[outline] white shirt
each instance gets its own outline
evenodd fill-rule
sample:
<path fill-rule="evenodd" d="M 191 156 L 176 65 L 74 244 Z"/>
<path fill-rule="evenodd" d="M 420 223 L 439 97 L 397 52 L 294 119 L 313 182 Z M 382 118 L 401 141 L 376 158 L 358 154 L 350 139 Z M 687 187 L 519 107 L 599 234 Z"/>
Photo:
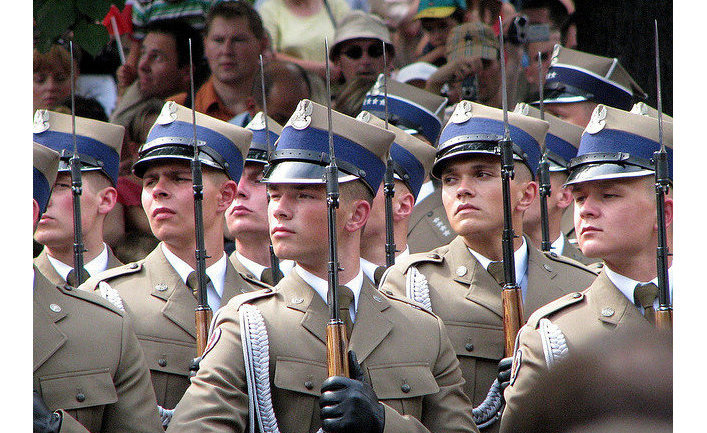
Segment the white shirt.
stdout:
<path fill-rule="evenodd" d="M 375 271 L 379 266 L 378 265 L 367 260 L 363 258 L 360 258 L 360 267 L 364 274 L 373 282 L 375 281 L 374 277 Z M 396 256 L 396 260 L 404 258 L 410 255 L 409 247 L 406 246 L 405 250 L 401 252 Z"/>
<path fill-rule="evenodd" d="M 327 305 L 328 281 L 324 280 L 302 268 L 300 265 L 295 265 L 294 269 L 304 281 L 314 289 L 324 301 Z M 355 322 L 355 316 L 359 298 L 363 282 L 363 273 L 362 269 L 359 269 L 359 273 L 350 281 L 344 285 L 350 289 L 354 296 L 354 300 L 353 304 L 349 306 L 349 311 L 352 322 Z"/>
<path fill-rule="evenodd" d="M 249 259 L 241 254 L 236 250 L 235 253 L 237 258 L 244 267 L 254 275 L 258 279 L 262 280 L 262 273 L 267 267 L 260 264 Z M 284 276 L 288 275 L 289 273 L 295 265 L 295 262 L 292 260 L 280 260 L 279 265 L 280 270 Z"/>
<path fill-rule="evenodd" d="M 106 244 L 103 242 L 103 250 L 99 255 L 89 262 L 84 264 L 84 269 L 89 273 L 90 277 L 106 270 L 108 263 L 108 252 Z M 66 280 L 69 273 L 73 268 L 73 265 L 68 265 L 55 258 L 48 254 L 46 254 L 51 264 L 64 280 Z"/>
<path fill-rule="evenodd" d="M 514 253 L 514 258 L 516 282 L 521 289 L 523 299 L 525 299 L 528 285 L 528 278 L 527 274 L 528 266 L 528 248 L 525 241 L 525 238 L 521 237 L 523 244 Z M 493 261 L 475 251 L 469 248 L 469 250 L 485 269 L 488 269 L 488 265 Z"/>
<path fill-rule="evenodd" d="M 217 311 L 221 304 L 221 299 L 223 295 L 227 265 L 227 259 L 225 251 L 221 258 L 214 264 L 206 268 L 206 273 L 212 283 L 207 285 L 207 301 L 212 311 Z M 168 261 L 179 275 L 183 282 L 186 284 L 188 276 L 194 269 L 188 264 L 171 252 L 163 242 L 161 246 L 164 254 Z"/>
<path fill-rule="evenodd" d="M 612 283 L 628 298 L 632 304 L 634 301 L 634 291 L 637 284 L 645 284 L 649 282 L 640 282 L 617 273 L 611 270 L 608 266 L 604 265 L 603 270 Z M 670 300 L 672 300 L 673 287 L 674 277 L 673 279 L 672 266 L 668 270 Z M 659 300 L 657 297 L 653 304 L 656 311 L 659 306 Z M 651 282 L 658 285 L 657 275 Z M 640 311 L 644 309 L 639 306 Z"/>
<path fill-rule="evenodd" d="M 423 200 L 434 192 L 434 187 L 433 182 L 430 180 L 424 183 L 423 183 L 421 187 L 417 197 L 415 201 L 415 206 L 419 203 L 423 201 Z"/>
<path fill-rule="evenodd" d="M 565 237 L 563 233 L 560 233 L 560 236 L 551 244 L 550 251 L 554 252 L 558 255 L 562 255 L 564 248 Z"/>

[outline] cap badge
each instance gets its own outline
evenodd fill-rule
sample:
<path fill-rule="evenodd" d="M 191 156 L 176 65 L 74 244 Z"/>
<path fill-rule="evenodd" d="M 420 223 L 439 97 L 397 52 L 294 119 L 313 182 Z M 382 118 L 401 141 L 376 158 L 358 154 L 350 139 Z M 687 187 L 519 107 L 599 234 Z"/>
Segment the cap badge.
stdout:
<path fill-rule="evenodd" d="M 250 123 L 246 126 L 247 129 L 256 130 L 264 130 L 266 127 L 264 113 L 262 112 L 258 112 L 253 118 Z"/>
<path fill-rule="evenodd" d="M 369 93 L 374 95 L 377 94 L 384 93 L 385 83 L 385 79 L 383 74 L 380 74 L 377 79 L 374 85 L 370 91 Z"/>
<path fill-rule="evenodd" d="M 301 130 L 307 128 L 310 124 L 312 119 L 312 115 L 313 109 L 311 102 L 307 100 L 299 101 L 297 108 L 290 119 L 288 123 L 297 130 Z"/>
<path fill-rule="evenodd" d="M 526 116 L 530 115 L 529 114 L 529 105 L 525 103 L 520 103 L 516 108 L 516 112 Z"/>
<path fill-rule="evenodd" d="M 156 120 L 156 123 L 163 125 L 169 124 L 177 120 L 177 104 L 173 101 L 167 101 L 163 107 L 160 114 Z"/>
<path fill-rule="evenodd" d="M 462 124 L 469 120 L 472 116 L 472 105 L 470 101 L 465 100 L 461 100 L 458 104 L 450 118 L 450 122 L 458 124 Z"/>
<path fill-rule="evenodd" d="M 554 45 L 551 61 L 551 65 L 553 65 L 557 63 L 558 61 L 558 56 L 560 51 L 561 45 L 557 44 Z"/>
<path fill-rule="evenodd" d="M 586 127 L 585 131 L 591 134 L 595 134 L 601 131 L 606 125 L 606 120 L 607 111 L 605 106 L 600 104 L 595 109 L 592 114 L 591 120 Z"/>
<path fill-rule="evenodd" d="M 363 111 L 355 118 L 358 120 L 367 123 L 369 123 L 371 118 L 371 114 L 367 111 Z"/>
<path fill-rule="evenodd" d="M 49 114 L 47 110 L 42 109 L 35 112 L 34 118 L 33 129 L 33 133 L 42 133 L 50 128 L 49 118 Z"/>

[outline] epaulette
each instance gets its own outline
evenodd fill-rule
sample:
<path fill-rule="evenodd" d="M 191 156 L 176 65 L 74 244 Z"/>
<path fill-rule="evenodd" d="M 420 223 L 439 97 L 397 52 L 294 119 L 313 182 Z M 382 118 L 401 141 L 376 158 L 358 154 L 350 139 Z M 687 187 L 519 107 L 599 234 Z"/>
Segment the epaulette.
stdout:
<path fill-rule="evenodd" d="M 599 273 L 603 270 L 604 264 L 603 262 L 595 262 L 588 265 L 587 266 L 589 269 L 598 274 Z"/>
<path fill-rule="evenodd" d="M 413 265 L 424 262 L 437 263 L 442 263 L 444 260 L 443 256 L 447 251 L 448 247 L 446 245 L 427 252 L 410 254 L 410 255 L 402 259 L 396 259 L 396 267 L 400 267 L 404 273 Z"/>
<path fill-rule="evenodd" d="M 541 251 L 548 259 L 557 262 L 569 265 L 579 269 L 587 272 L 595 276 L 599 274 L 592 269 L 582 263 L 568 257 L 559 255 L 554 252 Z"/>
<path fill-rule="evenodd" d="M 238 272 L 241 277 L 249 283 L 254 285 L 263 289 L 272 288 L 270 285 L 257 279 L 250 275 L 244 273 Z"/>
<path fill-rule="evenodd" d="M 573 292 L 555 300 L 540 308 L 533 313 L 532 313 L 527 322 L 527 325 L 533 329 L 537 328 L 538 323 L 541 319 L 557 312 L 569 306 L 576 304 L 584 299 L 584 292 Z"/>
<path fill-rule="evenodd" d="M 56 287 L 64 294 L 91 303 L 104 308 L 122 317 L 124 313 L 119 308 L 107 300 L 95 293 L 88 291 L 72 287 L 68 285 L 58 286 Z"/>
<path fill-rule="evenodd" d="M 140 262 L 134 262 L 117 267 L 108 269 L 91 277 L 80 286 L 80 289 L 88 291 L 93 291 L 101 281 L 107 281 L 116 277 L 133 273 L 138 272 L 142 269 L 143 264 L 141 260 Z"/>
<path fill-rule="evenodd" d="M 240 306 L 246 303 L 249 303 L 255 300 L 271 296 L 278 292 L 269 286 L 260 290 L 239 294 L 230 299 L 227 305 L 229 309 L 230 308 L 237 310 L 241 307 Z"/>
<path fill-rule="evenodd" d="M 429 310 L 423 305 L 413 300 L 406 297 L 397 295 L 389 289 L 383 289 L 378 291 L 387 297 L 386 298 L 406 304 L 414 308 L 425 312 L 436 318 L 437 317 L 433 312 Z"/>

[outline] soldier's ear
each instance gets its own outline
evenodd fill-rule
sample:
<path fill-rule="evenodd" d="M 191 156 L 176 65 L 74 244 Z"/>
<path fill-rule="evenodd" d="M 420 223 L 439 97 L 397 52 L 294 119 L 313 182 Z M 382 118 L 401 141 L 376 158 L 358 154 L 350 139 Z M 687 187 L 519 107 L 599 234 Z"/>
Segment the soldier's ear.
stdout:
<path fill-rule="evenodd" d="M 673 198 L 668 196 L 665 196 L 664 204 L 665 218 L 666 227 L 670 227 L 672 223 L 673 219 Z M 655 229 L 657 230 L 657 223 Z"/>
<path fill-rule="evenodd" d="M 219 193 L 217 199 L 218 206 L 217 209 L 220 212 L 225 212 L 229 208 L 233 201 L 236 197 L 237 193 L 237 186 L 236 182 L 230 179 L 226 179 L 226 180 L 222 182 L 219 188 Z"/>
<path fill-rule="evenodd" d="M 536 181 L 532 181 L 520 183 L 521 188 L 519 189 L 518 196 L 519 200 L 514 208 L 518 211 L 523 212 L 527 210 L 536 198 L 538 194 L 538 185 Z"/>
<path fill-rule="evenodd" d="M 395 221 L 400 221 L 409 218 L 410 215 L 414 206 L 414 198 L 412 194 L 406 190 L 404 190 L 404 193 L 398 197 L 396 193 L 396 197 L 393 215 Z"/>
<path fill-rule="evenodd" d="M 345 230 L 351 233 L 362 230 L 366 223 L 370 214 L 371 205 L 368 201 L 361 199 L 357 200 L 354 200 L 351 205 L 350 212 L 347 216 L 344 226 Z"/>
<path fill-rule="evenodd" d="M 560 186 L 557 192 L 557 196 L 558 200 L 557 203 L 557 207 L 564 210 L 573 202 L 573 198 L 571 192 L 568 188 Z"/>

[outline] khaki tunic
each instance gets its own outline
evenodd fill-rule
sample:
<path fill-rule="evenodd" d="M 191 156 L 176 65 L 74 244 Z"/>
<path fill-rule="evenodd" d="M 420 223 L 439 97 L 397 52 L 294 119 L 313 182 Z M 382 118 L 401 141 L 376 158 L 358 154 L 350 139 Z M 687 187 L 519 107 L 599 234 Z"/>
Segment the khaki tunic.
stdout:
<path fill-rule="evenodd" d="M 503 312 L 500 286 L 471 253 L 461 237 L 457 237 L 450 244 L 426 253 L 412 255 L 389 269 L 379 286 L 382 292 L 390 291 L 398 295 L 406 295 L 406 275 L 410 267 L 414 267 L 425 276 L 428 282 L 432 309 L 444 322 L 454 349 L 460 361 L 462 372 L 466 382 L 463 388 L 476 408 L 484 399 L 497 376 L 498 363 L 504 356 Z M 596 278 L 595 274 L 579 263 L 553 253 L 543 253 L 532 247 L 527 239 L 525 244 L 529 246 L 528 261 L 528 287 L 524 304 L 524 314 L 526 318 L 539 307 L 569 292 L 588 285 Z M 485 431 L 494 431 L 499 428 L 496 423 Z"/>
<path fill-rule="evenodd" d="M 248 401 L 238 309 L 244 302 L 256 306 L 264 318 L 269 340 L 270 380 L 275 415 L 281 432 L 314 432 L 320 427 L 319 402 L 321 385 L 327 376 L 325 340 L 328 309 L 321 297 L 295 272 L 290 272 L 275 288 L 234 298 L 216 317 L 214 336 L 219 336 L 211 350 L 206 352 L 197 375 L 178 406 L 168 429 L 169 433 L 188 432 L 244 432 L 248 430 Z M 442 323 L 437 317 L 403 299 L 379 293 L 366 278 L 360 296 L 349 348 L 355 351 L 366 377 L 385 408 L 385 432 L 466 432 L 477 431 L 472 419 L 470 402 L 461 390 L 463 381 L 457 360 Z"/>
<path fill-rule="evenodd" d="M 161 432 L 162 428 L 145 359 L 128 318 L 107 301 L 93 294 L 65 286 L 55 286 L 36 269 L 33 298 L 33 388 L 38 391 L 49 410 L 62 410 L 61 432 Z"/>
<path fill-rule="evenodd" d="M 546 318 L 559 327 L 565 337 L 569 353 L 580 348 L 586 349 L 587 342 L 592 341 L 595 345 L 598 337 L 603 341 L 623 335 L 629 335 L 647 331 L 651 326 L 641 313 L 633 304 L 609 279 L 605 273 L 601 273 L 589 288 L 581 293 L 572 293 L 563 297 L 536 311 L 519 333 L 511 383 L 505 392 L 506 406 L 501 421 L 501 432 L 533 431 L 537 427 L 526 403 L 528 397 L 536 387 L 542 386 L 540 379 L 547 368 L 540 335 L 537 330 L 540 319 Z"/>
<path fill-rule="evenodd" d="M 50 261 L 45 247 L 40 254 L 34 259 L 34 264 L 41 273 L 54 285 L 62 286 L 67 284 L 65 279 L 58 273 Z M 124 265 L 115 256 L 110 246 L 106 246 L 108 254 L 108 260 L 106 270 L 118 267 Z"/>
<path fill-rule="evenodd" d="M 410 253 L 426 252 L 446 244 L 453 240 L 456 234 L 452 229 L 447 217 L 441 198 L 441 189 L 435 184 L 434 192 L 415 205 L 410 217 L 408 229 L 407 244 L 410 249 Z"/>
<path fill-rule="evenodd" d="M 127 312 L 131 318 L 150 370 L 158 404 L 166 409 L 174 408 L 189 385 L 189 367 L 193 359 L 197 356 L 196 343 L 196 331 L 194 310 L 197 306 L 197 300 L 164 255 L 160 243 L 145 259 L 107 271 L 89 279 L 81 288 L 90 291 L 96 289 L 101 281 L 105 281 L 121 295 Z M 255 280 L 245 279 L 228 263 L 227 268 L 221 305 L 225 305 L 234 295 L 269 286 Z"/>

